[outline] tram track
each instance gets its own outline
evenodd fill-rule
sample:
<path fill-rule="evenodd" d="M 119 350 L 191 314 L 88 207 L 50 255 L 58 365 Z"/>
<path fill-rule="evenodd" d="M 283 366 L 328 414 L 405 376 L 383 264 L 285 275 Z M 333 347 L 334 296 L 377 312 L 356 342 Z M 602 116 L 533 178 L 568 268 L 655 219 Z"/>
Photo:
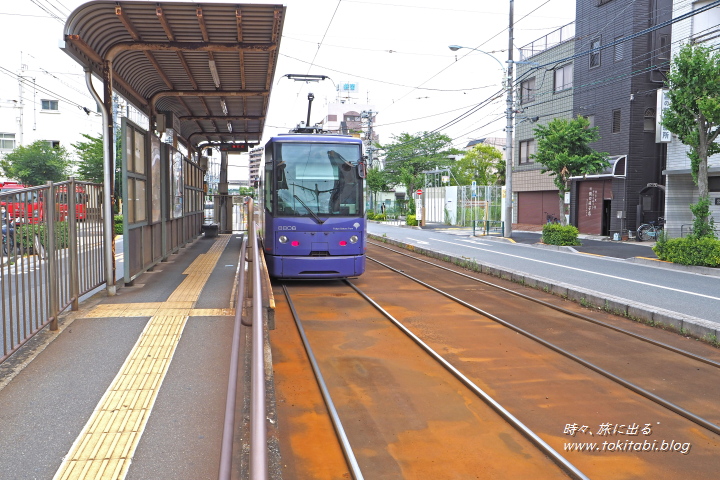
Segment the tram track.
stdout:
<path fill-rule="evenodd" d="M 685 386 L 696 393 L 705 389 L 703 397 L 720 399 L 720 388 L 711 388 L 708 384 L 708 375 L 720 381 L 720 361 L 706 355 L 718 355 L 715 349 L 707 348 L 704 355 L 693 353 L 642 334 L 636 333 L 590 316 L 502 286 L 498 282 L 484 279 L 482 275 L 473 275 L 380 245 L 375 245 L 393 253 L 392 258 L 397 255 L 414 260 L 432 269 L 442 270 L 460 278 L 481 284 L 511 298 L 520 299 L 522 303 L 513 302 L 519 311 L 532 311 L 539 322 L 508 321 L 493 314 L 490 308 L 482 309 L 473 304 L 487 301 L 488 295 L 468 295 L 453 289 L 446 283 L 441 290 L 429 284 L 423 285 L 481 314 L 538 342 L 692 421 L 716 434 L 720 434 L 720 410 L 714 402 L 699 406 L 688 405 L 685 409 L 679 404 L 688 402 Z M 639 367 L 643 364 L 642 372 L 633 372 L 634 378 L 630 380 L 623 378 L 626 374 L 614 375 L 612 371 L 628 371 L 628 362 L 617 362 L 621 357 L 620 352 L 604 355 L 604 346 L 598 351 L 598 339 L 602 339 L 602 345 L 626 344 L 638 339 L 639 343 L 632 343 L 632 354 L 625 357 L 631 360 L 653 356 L 656 360 L 637 362 L 633 365 Z M 421 280 L 408 274 L 408 263 L 388 265 L 371 256 L 367 258 L 421 284 Z M 574 339 L 581 335 L 596 336 L 594 357 L 589 360 L 585 358 L 592 348 L 587 343 L 573 347 Z M 665 383 L 668 376 L 675 376 L 674 387 Z M 427 270 L 415 271 L 415 276 L 428 274 Z M 548 327 L 553 330 L 552 341 L 548 340 Z M 664 367 L 674 365 L 675 375 Z M 542 308 L 553 313 L 557 312 L 560 316 L 543 313 Z M 658 390 L 667 392 L 661 395 L 655 394 Z M 678 362 L 682 362 L 683 368 L 677 368 Z M 493 295 L 492 300 L 499 301 L 498 297 Z M 702 412 L 696 415 L 693 410 Z"/>
<path fill-rule="evenodd" d="M 368 244 L 388 250 L 403 257 L 412 259 L 474 281 L 497 289 L 504 292 L 568 315 L 602 327 L 610 329 L 628 336 L 673 352 L 712 366 L 720 368 L 720 361 L 707 358 L 656 340 L 604 322 L 591 317 L 551 303 L 529 295 L 504 287 L 500 285 L 463 272 L 456 269 L 450 268 L 386 246 L 382 244 L 374 242 Z"/>
<path fill-rule="evenodd" d="M 372 245 L 368 252 L 368 272 L 348 284 L 369 298 L 358 304 L 358 297 L 339 290 L 338 283 L 291 286 L 304 305 L 300 314 L 314 343 L 321 339 L 320 367 L 342 377 L 329 381 L 346 385 L 340 396 L 346 404 L 338 410 L 351 418 L 348 439 L 362 445 L 357 461 L 361 467 L 367 463 L 369 446 L 357 424 L 382 425 L 384 417 L 362 416 L 352 410 L 369 413 L 367 406 L 359 408 L 368 394 L 367 386 L 350 388 L 357 369 L 337 368 L 350 344 L 353 348 L 353 362 L 376 362 L 379 354 L 385 369 L 395 361 L 419 358 L 416 353 L 400 353 L 389 359 L 385 351 L 376 352 L 379 323 L 375 313 L 367 312 L 367 305 L 384 312 L 428 346 L 480 390 L 486 392 L 529 429 L 589 478 L 704 478 L 720 466 L 716 453 L 719 446 L 717 394 L 718 363 L 711 355 L 703 356 L 660 342 L 614 326 L 606 328 L 600 320 L 550 304 L 552 300 L 529 303 L 528 295 L 508 291 L 504 286 L 479 283 L 465 272 L 442 270 L 433 262 L 416 262 Z M 655 442 L 648 453 L 620 451 L 619 443 L 610 451 L 580 452 L 567 450 L 568 442 L 607 442 L 634 441 Z M 666 439 L 689 445 L 693 452 L 667 453 L 660 449 Z M 417 470 L 408 470 L 408 475 L 369 478 L 467 478 L 461 475 L 417 474 Z M 619 435 L 616 428 L 629 426 L 632 420 L 647 429 L 647 435 Z M 600 435 L 599 425 L 616 425 L 613 435 Z M 404 467 L 406 459 L 391 455 L 387 461 Z M 521 325 L 514 328 L 490 318 L 509 317 L 507 323 Z M 411 364 L 399 369 L 423 371 L 424 366 Z M 360 399 L 348 400 L 350 392 L 362 392 Z M 417 281 L 430 283 L 444 287 L 432 290 Z M 584 432 L 568 431 L 569 426 L 576 425 Z M 372 447 L 394 451 L 392 445 Z M 393 271 L 380 264 L 394 264 Z M 507 474 L 501 478 L 524 478 Z M 328 389 L 337 396 L 337 386 Z M 518 329 L 532 331 L 519 335 Z M 454 468 L 450 459 L 448 469 Z"/>
<path fill-rule="evenodd" d="M 519 453 L 513 449 L 520 447 L 522 454 L 517 460 L 527 460 L 532 454 L 533 460 L 519 470 L 526 470 L 528 466 L 542 467 L 540 472 L 534 471 L 535 478 L 563 478 L 584 479 L 588 478 L 560 454 L 451 364 L 414 334 L 352 283 L 345 281 L 340 283 L 349 286 L 357 294 L 357 298 L 364 300 L 366 309 L 362 314 L 365 321 L 372 318 L 374 322 L 383 323 L 384 335 L 392 337 L 392 346 L 403 351 L 408 350 L 417 354 L 417 345 L 435 363 L 433 377 L 439 375 L 437 367 L 445 370 L 444 376 L 452 376 L 470 390 L 463 396 L 457 396 L 454 400 L 458 407 L 471 407 L 476 415 L 484 418 L 491 416 L 496 425 L 492 427 L 501 431 L 500 437 L 510 436 L 494 447 L 493 458 L 511 458 Z M 362 467 L 357 460 L 341 418 L 355 417 L 345 407 L 345 413 L 339 413 L 305 333 L 303 315 L 312 315 L 306 306 L 297 308 L 295 302 L 303 304 L 303 294 L 297 294 L 294 301 L 287 285 L 283 283 L 282 288 L 315 373 L 320 388 L 353 478 L 400 478 L 388 473 L 394 468 L 380 467 L 368 461 L 367 452 Z M 443 456 L 448 465 L 442 466 L 438 460 L 437 471 L 427 471 L 428 466 L 408 477 L 403 474 L 402 478 L 455 478 L 455 472 L 469 467 L 454 462 L 462 461 L 451 457 Z M 406 398 L 398 399 L 403 394 L 387 386 L 376 385 L 377 390 L 371 393 L 377 400 L 390 406 L 394 403 L 407 406 L 410 402 L 416 402 L 418 393 L 412 394 L 412 400 Z M 358 432 L 349 427 L 357 449 L 361 451 L 371 449 L 378 451 L 393 447 L 385 444 L 368 445 Z M 453 380 L 443 379 L 444 387 L 454 391 L 458 388 Z M 361 420 L 366 425 L 372 423 L 379 427 L 380 419 L 366 417 Z M 476 432 L 463 434 L 476 439 L 484 434 L 479 426 Z M 383 431 L 382 437 L 402 435 L 403 431 Z M 435 392 L 422 402 L 430 406 L 436 401 Z M 335 293 L 332 298 L 347 298 L 348 293 Z M 469 400 L 468 393 L 477 396 L 486 406 L 475 400 Z M 474 463 L 479 472 L 482 468 L 481 462 L 469 462 L 466 458 L 465 463 Z M 412 451 L 412 444 L 395 448 Z M 442 432 L 430 430 L 429 434 L 436 438 Z M 490 478 L 502 478 L 498 473 L 491 474 Z M 548 464 L 547 457 L 556 465 L 557 469 Z M 504 472 L 509 467 L 505 464 L 499 465 Z M 385 377 L 396 376 L 396 373 L 384 373 Z M 495 443 L 485 441 L 486 448 Z M 427 419 L 412 419 L 411 423 L 418 420 L 423 422 Z M 410 473 L 418 467 L 408 467 Z M 474 423 L 471 415 L 466 421 Z M 353 425 L 352 419 L 343 423 Z M 444 392 L 445 396 L 454 396 L 449 392 Z M 417 364 L 418 360 L 413 359 L 411 365 Z M 530 453 L 533 444 L 536 450 Z M 384 319 L 389 319 L 391 323 L 386 323 Z M 363 477 L 363 469 L 368 472 Z"/>

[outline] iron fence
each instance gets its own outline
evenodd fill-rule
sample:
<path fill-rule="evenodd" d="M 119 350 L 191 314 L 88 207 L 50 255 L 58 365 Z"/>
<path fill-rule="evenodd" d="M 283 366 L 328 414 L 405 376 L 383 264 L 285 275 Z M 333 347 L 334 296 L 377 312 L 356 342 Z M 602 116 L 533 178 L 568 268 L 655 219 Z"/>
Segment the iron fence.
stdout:
<path fill-rule="evenodd" d="M 0 338 L 3 348 L 0 363 L 38 332 L 49 325 L 56 330 L 58 315 L 69 307 L 76 311 L 81 296 L 90 292 L 105 282 L 103 223 L 101 203 L 102 185 L 71 180 L 44 186 L 17 189 L 0 193 L 0 202 L 2 234 L 2 250 L 0 254 L 0 316 L 2 323 Z"/>

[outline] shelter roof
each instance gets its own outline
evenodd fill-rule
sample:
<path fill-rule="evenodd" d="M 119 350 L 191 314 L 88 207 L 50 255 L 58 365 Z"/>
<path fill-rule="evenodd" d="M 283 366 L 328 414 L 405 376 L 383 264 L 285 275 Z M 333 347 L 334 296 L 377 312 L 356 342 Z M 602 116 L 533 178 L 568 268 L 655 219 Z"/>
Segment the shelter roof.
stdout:
<path fill-rule="evenodd" d="M 193 146 L 201 143 L 260 142 L 269 103 L 269 95 L 275 71 L 285 12 L 284 5 L 117 1 L 90 1 L 77 8 L 69 17 L 65 26 L 63 51 L 101 78 L 109 78 L 103 72 L 111 72 L 112 88 L 135 106 L 153 118 L 160 112 L 172 113 L 168 117 L 177 132 Z"/>

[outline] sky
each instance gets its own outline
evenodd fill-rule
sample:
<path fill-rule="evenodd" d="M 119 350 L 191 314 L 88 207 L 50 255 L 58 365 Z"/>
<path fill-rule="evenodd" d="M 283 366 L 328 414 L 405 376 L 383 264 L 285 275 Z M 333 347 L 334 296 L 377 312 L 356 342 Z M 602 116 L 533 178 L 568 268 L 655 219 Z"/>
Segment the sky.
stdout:
<path fill-rule="evenodd" d="M 500 93 L 507 56 L 510 0 L 491 1 L 463 0 L 436 2 L 420 0 L 287 0 L 283 2 L 261 1 L 248 3 L 282 4 L 287 7 L 275 78 L 272 88 L 263 141 L 275 134 L 285 132 L 307 118 L 307 93 L 314 93 L 310 123 L 321 121 L 328 103 L 337 101 L 336 85 L 351 82 L 358 85 L 358 94 L 351 99 L 370 106 L 377 114 L 374 128 L 382 143 L 388 143 L 399 134 L 438 131 L 449 136 L 456 147 L 464 147 L 470 140 L 487 137 L 504 137 L 506 103 L 504 94 L 484 108 L 458 121 L 459 116 Z M 21 63 L 41 65 L 45 71 L 37 80 L 40 84 L 51 75 L 80 91 L 86 91 L 81 67 L 58 48 L 67 15 L 85 1 L 73 0 L 15 0 L 0 3 L 0 23 L 5 39 L 0 67 L 18 73 Z M 514 0 L 514 59 L 518 59 L 518 48 L 574 20 L 575 0 Z M 284 78 L 286 74 L 326 75 L 331 79 L 316 83 L 295 82 Z M 448 49 L 449 44 L 470 47 L 454 52 Z"/>

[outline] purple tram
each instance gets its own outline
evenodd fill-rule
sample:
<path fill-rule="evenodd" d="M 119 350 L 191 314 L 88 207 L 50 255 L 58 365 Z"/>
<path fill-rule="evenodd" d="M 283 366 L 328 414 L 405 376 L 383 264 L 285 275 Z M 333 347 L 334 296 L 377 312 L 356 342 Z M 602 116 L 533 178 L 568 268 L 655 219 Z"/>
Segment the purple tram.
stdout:
<path fill-rule="evenodd" d="M 265 257 L 270 275 L 276 278 L 301 279 L 322 279 L 359 276 L 365 271 L 366 222 L 364 211 L 364 189 L 365 165 L 363 161 L 361 140 L 350 136 L 322 134 L 291 134 L 274 136 L 265 145 L 265 165 L 263 174 L 262 211 L 264 225 L 262 234 Z"/>

